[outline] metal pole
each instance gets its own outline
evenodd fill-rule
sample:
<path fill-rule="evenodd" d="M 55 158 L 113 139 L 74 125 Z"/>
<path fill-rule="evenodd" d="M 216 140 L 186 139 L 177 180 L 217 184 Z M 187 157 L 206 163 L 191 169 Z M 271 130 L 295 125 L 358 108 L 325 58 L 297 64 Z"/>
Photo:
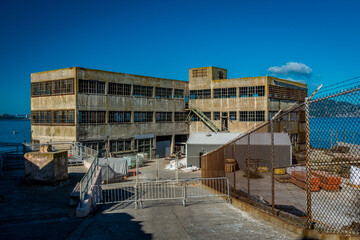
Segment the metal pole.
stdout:
<path fill-rule="evenodd" d="M 139 187 L 138 182 L 139 184 L 138 179 L 139 181 L 138 176 L 138 154 L 136 154 L 136 177 L 135 192 L 135 209 L 138 209 L 138 185 Z"/>
<path fill-rule="evenodd" d="M 236 194 L 236 163 L 235 150 L 235 146 L 236 142 L 233 143 L 233 149 L 232 147 L 233 153 L 233 158 L 235 162 L 234 163 L 234 172 L 233 176 L 234 180 L 233 179 L 234 194 Z"/>
<path fill-rule="evenodd" d="M 82 208 L 83 197 L 82 196 L 82 184 L 81 179 L 79 183 L 80 183 L 79 186 L 80 184 L 79 188 L 80 187 L 79 191 L 80 201 L 80 208 Z"/>
<path fill-rule="evenodd" d="M 310 181 L 311 177 L 311 169 L 309 152 L 310 148 L 310 135 L 309 133 L 310 129 L 309 120 L 310 122 L 309 109 L 309 102 L 307 97 L 305 100 L 306 125 L 306 129 L 305 133 L 306 135 L 306 177 L 307 189 L 306 187 L 307 195 L 307 225 L 308 229 L 311 229 L 312 222 L 311 221 L 312 218 L 311 213 L 311 185 Z"/>
<path fill-rule="evenodd" d="M 159 163 L 158 160 L 160 159 L 156 159 L 156 180 L 159 180 Z"/>
<path fill-rule="evenodd" d="M 248 133 L 248 141 L 247 158 L 247 182 L 248 192 L 247 196 L 249 201 L 250 201 L 250 133 Z"/>
<path fill-rule="evenodd" d="M 109 184 L 109 162 L 108 158 L 109 152 L 109 137 L 107 138 L 106 147 L 106 152 L 107 166 L 107 184 Z"/>
<path fill-rule="evenodd" d="M 272 212 L 275 216 L 275 190 L 274 173 L 274 122 L 275 121 L 271 120 L 271 165 L 272 173 L 271 177 L 272 185 L 271 192 L 272 190 Z"/>
<path fill-rule="evenodd" d="M 178 162 L 178 158 L 176 155 L 176 180 L 178 184 L 179 178 L 179 171 Z"/>

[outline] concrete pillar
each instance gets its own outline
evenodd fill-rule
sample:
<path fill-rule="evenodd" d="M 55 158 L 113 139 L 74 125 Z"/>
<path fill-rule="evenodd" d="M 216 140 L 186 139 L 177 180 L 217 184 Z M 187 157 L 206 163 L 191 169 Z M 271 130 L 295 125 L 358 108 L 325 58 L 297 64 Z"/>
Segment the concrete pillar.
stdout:
<path fill-rule="evenodd" d="M 174 151 L 175 143 L 175 135 L 172 135 L 171 138 L 170 153 L 171 155 Z"/>

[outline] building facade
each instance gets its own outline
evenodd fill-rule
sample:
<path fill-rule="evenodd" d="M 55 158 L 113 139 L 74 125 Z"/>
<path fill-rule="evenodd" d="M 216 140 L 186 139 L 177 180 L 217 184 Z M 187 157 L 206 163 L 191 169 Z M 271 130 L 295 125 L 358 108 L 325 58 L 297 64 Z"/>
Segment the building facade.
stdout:
<path fill-rule="evenodd" d="M 105 151 L 105 143 L 109 143 L 110 151 L 115 154 L 124 154 L 136 152 L 146 152 L 163 156 L 171 152 L 177 142 L 185 142 L 189 133 L 189 128 L 185 121 L 186 116 L 185 107 L 185 97 L 188 93 L 188 83 L 183 81 L 133 75 L 80 68 L 77 67 L 31 74 L 31 97 L 32 139 L 41 143 L 51 141 L 79 141 L 92 148 Z"/>
<path fill-rule="evenodd" d="M 300 83 L 267 76 L 227 79 L 227 70 L 214 67 L 193 68 L 189 70 L 189 82 L 80 68 L 77 67 L 31 74 L 31 97 L 32 139 L 39 142 L 58 141 L 79 141 L 90 147 L 100 150 L 105 150 L 105 143 L 109 143 L 110 151 L 116 154 L 124 154 L 136 152 L 148 152 L 154 155 L 164 156 L 174 151 L 175 145 L 179 146 L 185 142 L 189 134 L 193 132 L 209 132 L 209 128 L 197 115 L 185 110 L 187 101 L 198 109 L 222 131 L 229 132 L 245 132 L 249 129 L 271 118 L 276 112 L 289 106 L 296 102 L 303 101 L 307 95 L 307 86 Z M 291 115 L 286 124 L 288 133 L 298 139 L 297 135 L 301 132 L 298 113 Z M 282 132 L 281 123 L 275 130 Z"/>

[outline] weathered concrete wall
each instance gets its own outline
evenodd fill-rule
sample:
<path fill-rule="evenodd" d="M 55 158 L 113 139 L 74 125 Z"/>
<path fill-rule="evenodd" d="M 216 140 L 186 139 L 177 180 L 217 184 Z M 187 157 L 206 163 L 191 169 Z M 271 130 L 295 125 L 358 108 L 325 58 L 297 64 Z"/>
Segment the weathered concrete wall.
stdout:
<path fill-rule="evenodd" d="M 29 181 L 39 182 L 53 184 L 58 183 L 68 178 L 68 163 L 67 165 L 68 158 L 67 151 L 59 151 L 57 152 L 31 152 L 25 154 L 25 178 Z"/>
<path fill-rule="evenodd" d="M 38 140 L 42 143 L 50 141 L 76 141 L 76 126 L 62 126 L 40 125 L 31 125 L 32 138 Z M 74 110 L 76 113 L 76 83 L 74 89 L 74 94 L 70 95 L 49 96 L 33 97 L 31 99 L 31 111 L 61 110 Z M 76 68 L 67 68 L 65 69 L 61 69 L 36 73 L 31 73 L 31 83 L 37 82 L 67 79 L 71 78 L 75 79 L 76 73 Z M 75 121 L 77 120 L 77 116 L 75 116 Z"/>
<path fill-rule="evenodd" d="M 127 139 L 139 134 L 152 134 L 159 136 L 178 134 L 189 134 L 189 126 L 185 123 L 170 122 L 158 123 L 155 122 L 155 112 L 184 112 L 185 106 L 185 98 L 181 99 L 155 99 L 155 87 L 182 89 L 184 90 L 184 95 L 188 94 L 188 82 L 158 78 L 119 73 L 110 72 L 79 68 L 77 72 L 77 79 L 91 80 L 147 86 L 154 86 L 153 93 L 154 97 L 121 96 L 86 94 L 78 93 L 77 98 L 77 107 L 78 111 L 133 111 L 149 111 L 154 112 L 153 123 L 134 123 L 112 124 L 86 125 L 79 125 L 77 131 L 79 141 L 100 140 L 105 140 L 108 135 L 110 139 Z M 133 113 L 132 115 L 132 123 L 133 121 Z"/>

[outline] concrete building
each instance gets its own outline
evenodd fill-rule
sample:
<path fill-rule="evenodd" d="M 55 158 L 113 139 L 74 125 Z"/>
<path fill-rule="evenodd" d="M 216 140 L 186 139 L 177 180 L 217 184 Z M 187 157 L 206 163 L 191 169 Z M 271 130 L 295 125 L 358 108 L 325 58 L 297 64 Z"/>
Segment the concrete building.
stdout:
<path fill-rule="evenodd" d="M 135 152 L 150 152 L 163 156 L 170 153 L 177 142 L 185 142 L 189 133 L 189 128 L 185 121 L 186 116 L 185 107 L 185 97 L 188 93 L 188 82 L 174 80 L 103 71 L 75 67 L 31 74 L 31 83 L 32 139 L 39 142 L 56 141 L 79 141 L 95 149 L 105 150 L 105 142 L 109 139 L 111 153 L 128 154 Z"/>
<path fill-rule="evenodd" d="M 212 67 L 204 67 L 202 68 L 194 68 L 189 70 L 189 79 L 190 103 L 205 114 L 221 131 L 236 132 L 244 132 L 270 119 L 281 109 L 285 109 L 297 102 L 304 102 L 307 92 L 307 85 L 301 83 L 268 76 L 239 78 L 227 79 L 227 69 Z M 301 151 L 305 149 L 305 114 L 303 108 L 298 111 L 293 112 L 286 117 L 286 121 L 279 122 L 274 125 L 274 132 L 287 132 L 296 151 Z M 197 132 L 209 132 L 208 126 L 196 116 L 193 116 L 190 127 L 190 133 Z M 261 130 L 265 132 L 270 132 L 270 126 L 267 128 Z"/>
<path fill-rule="evenodd" d="M 155 155 L 164 156 L 174 151 L 174 146 L 184 144 L 189 134 L 196 132 L 209 132 L 209 126 L 191 107 L 186 109 L 186 100 L 189 99 L 189 104 L 197 109 L 221 131 L 230 132 L 244 132 L 262 122 L 266 121 L 279 110 L 285 108 L 298 101 L 303 101 L 307 94 L 307 88 L 305 84 L 295 82 L 267 76 L 227 79 L 227 70 L 214 67 L 193 68 L 189 70 L 189 82 L 88 69 L 75 67 L 31 74 L 31 97 L 32 139 L 39 142 L 56 141 L 79 141 L 90 147 L 100 150 L 105 150 L 105 142 L 109 142 L 111 152 L 118 154 L 130 154 L 134 152 L 147 152 Z M 292 124 L 286 123 L 287 131 L 298 143 L 298 136 L 304 124 L 299 124 L 299 113 L 288 117 Z M 274 130 L 281 132 L 283 128 L 280 123 Z"/>

